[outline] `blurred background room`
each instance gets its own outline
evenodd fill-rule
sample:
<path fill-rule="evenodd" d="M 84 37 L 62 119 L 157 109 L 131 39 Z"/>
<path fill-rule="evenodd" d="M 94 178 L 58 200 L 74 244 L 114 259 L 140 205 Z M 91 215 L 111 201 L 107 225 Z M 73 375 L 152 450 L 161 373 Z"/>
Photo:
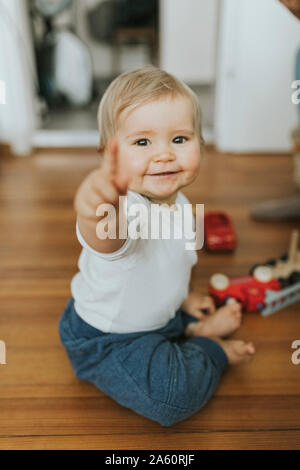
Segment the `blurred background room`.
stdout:
<path fill-rule="evenodd" d="M 280 152 L 292 149 L 291 132 L 297 125 L 296 107 L 291 100 L 295 58 L 299 43 L 299 21 L 277 0 L 252 1 L 224 0 L 106 0 L 0 0 L 1 40 L 0 78 L 6 85 L 6 106 L 0 106 L 0 138 L 2 142 L 8 142 L 16 155 L 27 155 L 33 148 L 55 146 L 97 146 L 96 112 L 99 101 L 108 83 L 119 73 L 152 63 L 176 75 L 190 85 L 199 95 L 203 111 L 204 136 L 207 142 L 215 144 L 221 151 L 240 152 Z"/>

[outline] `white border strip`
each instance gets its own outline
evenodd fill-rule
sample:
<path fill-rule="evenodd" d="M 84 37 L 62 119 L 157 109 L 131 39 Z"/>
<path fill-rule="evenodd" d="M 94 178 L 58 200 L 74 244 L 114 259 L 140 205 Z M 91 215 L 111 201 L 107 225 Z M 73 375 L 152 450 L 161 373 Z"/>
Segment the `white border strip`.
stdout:
<path fill-rule="evenodd" d="M 39 130 L 35 131 L 32 140 L 32 146 L 40 148 L 51 147 L 97 147 L 99 144 L 99 135 L 97 130 L 78 130 Z"/>

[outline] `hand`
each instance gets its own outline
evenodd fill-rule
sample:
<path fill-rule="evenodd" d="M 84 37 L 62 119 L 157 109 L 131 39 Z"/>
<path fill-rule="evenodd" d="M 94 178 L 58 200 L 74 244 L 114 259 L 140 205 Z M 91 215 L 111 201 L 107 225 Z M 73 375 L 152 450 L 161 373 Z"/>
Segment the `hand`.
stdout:
<path fill-rule="evenodd" d="M 78 214 L 83 217 L 96 220 L 96 216 L 101 216 L 97 212 L 97 208 L 103 203 L 111 203 L 118 209 L 119 199 L 119 195 L 126 195 L 129 183 L 129 177 L 125 174 L 126 168 L 123 169 L 123 175 L 120 174 L 120 162 L 118 144 L 116 140 L 111 140 L 108 144 L 103 157 L 103 163 L 101 167 L 92 171 L 82 183 L 79 188 L 75 197 L 74 203 L 74 207 Z"/>
<path fill-rule="evenodd" d="M 89 246 L 100 253 L 111 253 L 117 251 L 125 243 L 127 236 L 127 219 L 124 208 L 125 198 L 120 199 L 119 195 L 126 195 L 129 184 L 129 172 L 126 166 L 121 169 L 118 145 L 117 140 L 112 140 L 108 144 L 105 150 L 101 167 L 92 171 L 84 180 L 81 184 L 76 194 L 74 202 L 74 208 L 77 213 L 77 221 L 80 232 L 82 236 Z M 120 202 L 122 207 L 119 207 Z"/>
<path fill-rule="evenodd" d="M 201 310 L 206 310 L 209 315 L 215 313 L 215 306 L 213 300 L 210 296 L 205 296 L 201 295 L 196 292 L 192 291 L 185 300 L 181 306 L 181 309 L 187 313 L 199 319 L 205 318 L 205 313 Z"/>

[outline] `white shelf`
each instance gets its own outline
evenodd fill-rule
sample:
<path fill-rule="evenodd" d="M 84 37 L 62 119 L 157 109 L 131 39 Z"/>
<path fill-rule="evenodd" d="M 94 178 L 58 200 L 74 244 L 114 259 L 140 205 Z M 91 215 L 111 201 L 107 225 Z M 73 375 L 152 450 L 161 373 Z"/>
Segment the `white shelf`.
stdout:
<path fill-rule="evenodd" d="M 32 145 L 34 148 L 57 147 L 97 147 L 99 144 L 99 135 L 97 130 L 38 130 L 34 133 L 32 141 Z"/>

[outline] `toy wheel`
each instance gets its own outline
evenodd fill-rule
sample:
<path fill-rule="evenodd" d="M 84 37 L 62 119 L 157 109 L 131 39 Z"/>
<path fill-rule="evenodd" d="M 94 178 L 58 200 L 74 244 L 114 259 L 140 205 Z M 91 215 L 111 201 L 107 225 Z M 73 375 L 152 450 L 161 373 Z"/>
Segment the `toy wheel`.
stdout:
<path fill-rule="evenodd" d="M 253 273 L 253 276 L 257 281 L 265 283 L 270 281 L 273 277 L 272 269 L 268 266 L 261 265 L 256 267 Z"/>
<path fill-rule="evenodd" d="M 217 273 L 219 274 L 214 274 L 210 279 L 210 286 L 217 290 L 224 290 L 228 288 L 229 284 L 229 279 L 226 275 Z"/>
<path fill-rule="evenodd" d="M 253 277 L 253 274 L 256 268 L 262 265 L 260 264 L 256 264 L 252 266 L 249 271 L 249 275 L 252 275 Z"/>
<path fill-rule="evenodd" d="M 289 284 L 292 285 L 296 284 L 296 283 L 300 282 L 300 272 L 298 271 L 293 271 L 290 275 L 288 279 L 289 280 Z"/>
<path fill-rule="evenodd" d="M 263 264 L 256 264 L 251 267 L 249 271 L 249 274 L 253 276 L 256 269 L 257 268 L 263 266 L 271 266 L 271 267 L 275 266 L 277 262 L 276 259 L 269 259 Z"/>

